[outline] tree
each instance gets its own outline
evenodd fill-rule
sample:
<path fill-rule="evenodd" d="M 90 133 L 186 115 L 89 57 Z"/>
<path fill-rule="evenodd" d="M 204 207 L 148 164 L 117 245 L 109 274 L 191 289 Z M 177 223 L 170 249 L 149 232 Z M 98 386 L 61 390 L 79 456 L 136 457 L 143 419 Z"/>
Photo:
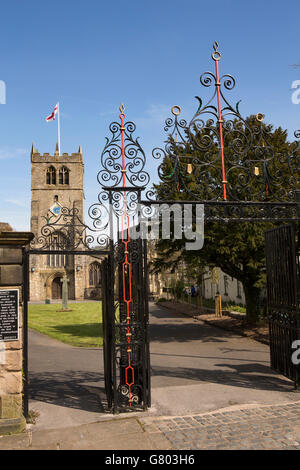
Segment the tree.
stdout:
<path fill-rule="evenodd" d="M 259 128 L 255 116 L 250 116 L 244 121 L 235 120 L 224 126 L 224 149 L 228 183 L 227 187 L 229 200 L 250 201 L 285 201 L 294 199 L 293 190 L 297 187 L 299 180 L 298 144 L 288 142 L 286 130 L 262 123 Z M 174 265 L 181 259 L 191 266 L 199 266 L 199 273 L 204 266 L 221 268 L 224 273 L 239 280 L 244 288 L 246 303 L 247 321 L 252 324 L 257 322 L 261 310 L 262 290 L 265 285 L 265 265 L 264 234 L 265 230 L 272 227 L 272 223 L 252 222 L 237 223 L 234 219 L 226 222 L 205 222 L 204 247 L 199 251 L 186 251 L 184 247 L 185 240 L 161 240 L 156 244 L 159 255 L 154 269 L 159 270 L 165 260 Z M 185 142 L 180 142 L 180 153 L 177 144 L 170 136 L 168 144 L 168 150 L 159 170 L 163 181 L 154 187 L 158 199 L 181 200 L 209 200 L 213 198 L 220 200 L 222 195 L 221 161 L 213 126 L 207 125 L 199 129 L 194 129 L 193 135 L 189 134 Z M 176 153 L 181 156 L 175 158 Z"/>

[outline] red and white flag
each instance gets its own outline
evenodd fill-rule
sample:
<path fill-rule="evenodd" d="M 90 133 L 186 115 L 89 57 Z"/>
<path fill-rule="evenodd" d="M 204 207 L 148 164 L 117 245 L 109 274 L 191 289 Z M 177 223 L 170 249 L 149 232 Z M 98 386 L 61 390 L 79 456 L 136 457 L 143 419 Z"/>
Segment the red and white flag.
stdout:
<path fill-rule="evenodd" d="M 59 155 L 61 154 L 60 151 L 60 110 L 59 103 L 57 103 L 52 113 L 47 117 L 46 118 L 46 122 L 54 121 L 55 120 L 55 116 L 57 113 L 58 117 L 57 121 L 58 137 L 58 145 Z"/>
<path fill-rule="evenodd" d="M 58 112 L 58 103 L 57 103 L 52 113 L 47 117 L 46 118 L 46 122 L 49 122 L 55 120 L 55 116 Z"/>

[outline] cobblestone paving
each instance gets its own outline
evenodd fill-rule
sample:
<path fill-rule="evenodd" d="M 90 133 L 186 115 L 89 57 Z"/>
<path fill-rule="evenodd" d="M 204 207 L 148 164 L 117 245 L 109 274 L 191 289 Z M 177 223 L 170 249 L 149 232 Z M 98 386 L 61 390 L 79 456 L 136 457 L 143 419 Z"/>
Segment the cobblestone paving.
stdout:
<path fill-rule="evenodd" d="M 220 411 L 211 414 L 164 418 L 157 418 L 141 420 L 145 431 L 151 433 L 162 432 L 175 449 L 181 450 L 210 449 L 282 449 L 300 450 L 300 402 L 281 406 L 267 406 L 220 412 Z"/>

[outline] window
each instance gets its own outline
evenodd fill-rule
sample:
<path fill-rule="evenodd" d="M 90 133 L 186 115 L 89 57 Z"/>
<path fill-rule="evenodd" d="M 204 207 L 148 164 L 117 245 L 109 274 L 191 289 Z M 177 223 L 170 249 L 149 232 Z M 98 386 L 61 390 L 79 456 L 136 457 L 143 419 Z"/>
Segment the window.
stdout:
<path fill-rule="evenodd" d="M 67 249 L 67 237 L 63 234 L 58 232 L 54 232 L 50 237 L 49 244 L 49 249 L 54 251 L 55 250 L 60 250 Z M 52 267 L 61 267 L 68 266 L 68 255 L 64 254 L 52 253 L 54 254 L 48 254 L 47 257 L 47 266 Z"/>
<path fill-rule="evenodd" d="M 99 286 L 101 282 L 101 267 L 100 263 L 96 262 L 93 262 L 89 267 L 89 285 L 92 286 Z"/>
<path fill-rule="evenodd" d="M 62 167 L 59 171 L 59 184 L 69 185 L 69 172 L 68 168 L 64 167 Z"/>
<path fill-rule="evenodd" d="M 228 295 L 228 276 L 225 275 L 224 278 L 224 295 Z"/>
<path fill-rule="evenodd" d="M 51 166 L 47 169 L 46 176 L 46 184 L 56 185 L 56 171 L 54 167 L 52 166 Z"/>
<path fill-rule="evenodd" d="M 241 285 L 240 281 L 237 280 L 237 297 L 240 298 L 241 298 Z"/>

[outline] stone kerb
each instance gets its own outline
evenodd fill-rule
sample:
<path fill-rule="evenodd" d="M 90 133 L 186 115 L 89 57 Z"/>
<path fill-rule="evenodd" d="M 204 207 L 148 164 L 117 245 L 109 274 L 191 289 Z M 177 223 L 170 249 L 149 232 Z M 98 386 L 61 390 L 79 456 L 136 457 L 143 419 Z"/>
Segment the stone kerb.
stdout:
<path fill-rule="evenodd" d="M 23 392 L 22 369 L 23 356 L 22 341 L 23 296 L 24 287 L 23 284 L 23 254 L 24 248 L 33 238 L 33 234 L 29 232 L 14 232 L 8 224 L 4 223 L 0 223 L 0 291 L 18 291 L 19 316 L 18 333 L 18 339 L 10 340 L 3 340 L 3 336 L 0 337 L 0 435 L 22 431 L 25 427 L 26 422 L 23 413 L 22 392 Z M 0 315 L 3 315 L 3 311 L 0 304 Z M 0 323 L 3 327 L 4 322 Z"/>

